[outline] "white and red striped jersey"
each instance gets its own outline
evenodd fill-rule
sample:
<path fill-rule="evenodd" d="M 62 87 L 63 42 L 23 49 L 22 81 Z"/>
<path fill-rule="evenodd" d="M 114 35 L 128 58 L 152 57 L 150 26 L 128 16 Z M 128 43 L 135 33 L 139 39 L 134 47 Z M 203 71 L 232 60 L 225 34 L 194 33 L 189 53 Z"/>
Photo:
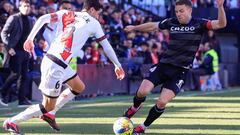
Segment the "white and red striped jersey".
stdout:
<path fill-rule="evenodd" d="M 53 40 L 47 53 L 54 55 L 65 63 L 68 64 L 72 58 L 73 57 L 77 56 L 78 53 L 90 36 L 91 37 L 95 37 L 97 40 L 102 46 L 106 54 L 116 67 L 121 67 L 121 66 L 113 49 L 106 38 L 101 26 L 97 19 L 96 19 L 90 15 L 86 12 L 78 12 L 63 10 L 61 10 L 55 13 L 49 14 L 47 14 L 42 16 L 38 19 L 28 37 L 27 40 L 33 40 L 37 33 L 42 27 L 43 25 L 47 23 L 51 23 L 56 25 L 57 37 Z M 53 37 L 53 39 L 55 35 L 54 33 Z"/>
<path fill-rule="evenodd" d="M 66 63 L 69 63 L 72 57 L 77 55 L 80 50 L 88 39 L 88 38 L 93 36 L 98 39 L 103 39 L 105 38 L 104 33 L 99 22 L 94 18 L 91 16 L 86 12 L 77 12 L 62 10 L 51 14 L 51 23 L 57 23 L 57 28 L 59 28 L 63 30 L 58 30 L 59 32 L 58 36 L 56 38 L 49 48 L 48 53 L 54 55 L 58 58 L 62 60 Z"/>

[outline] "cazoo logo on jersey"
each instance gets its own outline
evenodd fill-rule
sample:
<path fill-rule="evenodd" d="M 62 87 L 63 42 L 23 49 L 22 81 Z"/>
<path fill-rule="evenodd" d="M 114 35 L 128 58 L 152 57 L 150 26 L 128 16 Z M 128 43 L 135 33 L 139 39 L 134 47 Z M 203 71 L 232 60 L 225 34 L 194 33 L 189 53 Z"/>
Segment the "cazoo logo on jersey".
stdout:
<path fill-rule="evenodd" d="M 185 26 L 177 27 L 172 26 L 170 30 L 172 31 L 185 32 L 192 32 L 196 29 L 195 28 L 194 26 L 188 27 L 189 26 L 183 27 Z"/>

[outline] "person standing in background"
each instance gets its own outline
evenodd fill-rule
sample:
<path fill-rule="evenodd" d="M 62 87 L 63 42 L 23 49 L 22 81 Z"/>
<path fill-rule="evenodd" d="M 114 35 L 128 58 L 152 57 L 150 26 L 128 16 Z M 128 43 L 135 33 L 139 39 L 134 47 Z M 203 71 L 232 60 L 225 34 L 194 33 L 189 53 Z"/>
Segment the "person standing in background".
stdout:
<path fill-rule="evenodd" d="M 211 86 L 210 89 L 213 90 L 221 90 L 222 88 L 222 86 L 219 80 L 218 72 L 219 70 L 219 57 L 217 53 L 214 49 L 212 44 L 210 43 L 212 42 L 206 42 L 205 44 L 204 42 L 203 49 L 204 54 L 203 57 L 203 61 L 199 67 L 192 70 L 191 70 L 193 73 L 193 79 L 191 80 L 195 80 L 194 84 L 196 84 L 197 88 L 198 89 L 202 89 L 200 90 L 205 91 L 208 89 L 207 82 L 209 81 L 213 82 L 209 85 Z M 205 78 L 202 85 L 201 83 L 200 85 L 200 76 L 205 76 Z"/>
<path fill-rule="evenodd" d="M 28 16 L 30 13 L 30 1 L 28 0 L 21 0 L 19 6 L 19 13 L 12 15 L 7 19 L 6 23 L 3 28 L 1 35 L 2 40 L 5 45 L 8 52 L 9 62 L 9 67 L 11 71 L 11 73 L 6 80 L 2 88 L 1 89 L 2 98 L 0 103 L 5 106 L 9 106 L 8 105 L 9 100 L 7 94 L 10 93 L 9 89 L 13 83 L 17 80 L 18 80 L 17 85 L 18 94 L 19 106 L 27 105 L 31 105 L 31 103 L 26 96 L 27 92 L 27 90 L 25 87 L 26 80 L 28 71 L 28 66 L 30 57 L 29 53 L 24 51 L 23 46 L 24 42 L 29 34 L 33 26 L 33 20 Z"/>

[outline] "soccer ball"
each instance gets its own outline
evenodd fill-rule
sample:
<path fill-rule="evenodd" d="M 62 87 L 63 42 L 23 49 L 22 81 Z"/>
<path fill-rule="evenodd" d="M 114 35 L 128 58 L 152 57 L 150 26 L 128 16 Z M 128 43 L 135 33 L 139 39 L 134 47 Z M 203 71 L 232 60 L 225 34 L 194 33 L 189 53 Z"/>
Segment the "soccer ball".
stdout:
<path fill-rule="evenodd" d="M 115 121 L 113 126 L 113 130 L 115 134 L 116 135 L 132 135 L 133 131 L 133 123 L 129 118 L 125 117 L 121 117 L 119 118 Z"/>

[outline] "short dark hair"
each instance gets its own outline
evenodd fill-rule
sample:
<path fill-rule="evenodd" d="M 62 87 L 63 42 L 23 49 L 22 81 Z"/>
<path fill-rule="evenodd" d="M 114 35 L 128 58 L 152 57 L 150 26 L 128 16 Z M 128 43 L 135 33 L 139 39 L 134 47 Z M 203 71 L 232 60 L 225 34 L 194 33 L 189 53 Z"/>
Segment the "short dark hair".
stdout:
<path fill-rule="evenodd" d="M 61 0 L 60 2 L 60 6 L 63 4 L 68 3 L 66 4 L 71 4 L 71 1 L 69 0 Z"/>
<path fill-rule="evenodd" d="M 61 0 L 59 4 L 59 8 L 62 9 L 71 10 L 71 8 L 64 6 L 67 4 L 71 4 L 72 5 L 71 1 L 69 0 Z"/>
<path fill-rule="evenodd" d="M 92 7 L 96 10 L 98 11 L 98 10 L 102 9 L 102 5 L 100 4 L 99 0 L 85 0 L 83 6 L 83 8 L 88 10 L 89 9 Z"/>
<path fill-rule="evenodd" d="M 31 4 L 30 1 L 31 0 L 22 0 L 19 2 L 19 6 L 20 6 L 24 3 Z"/>
<path fill-rule="evenodd" d="M 192 3 L 191 0 L 177 0 L 176 3 L 176 5 L 185 5 L 191 7 L 192 7 Z"/>

